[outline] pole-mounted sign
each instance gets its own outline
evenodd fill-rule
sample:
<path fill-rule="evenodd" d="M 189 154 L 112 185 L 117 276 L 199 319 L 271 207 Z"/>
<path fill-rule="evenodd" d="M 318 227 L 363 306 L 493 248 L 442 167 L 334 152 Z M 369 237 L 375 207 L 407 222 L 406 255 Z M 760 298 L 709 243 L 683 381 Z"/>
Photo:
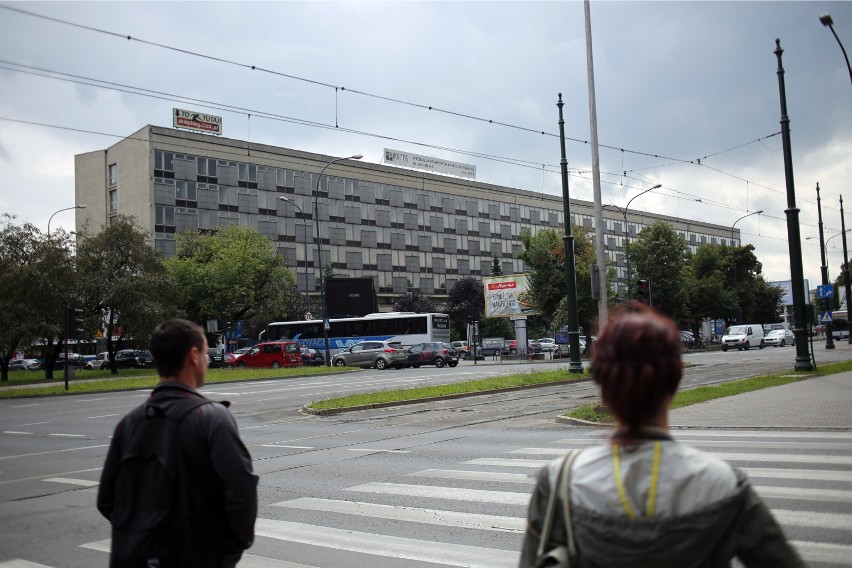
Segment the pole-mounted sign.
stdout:
<path fill-rule="evenodd" d="M 173 108 L 173 127 L 180 128 L 221 135 L 222 133 L 222 117 L 218 116 L 201 113 L 196 111 Z"/>

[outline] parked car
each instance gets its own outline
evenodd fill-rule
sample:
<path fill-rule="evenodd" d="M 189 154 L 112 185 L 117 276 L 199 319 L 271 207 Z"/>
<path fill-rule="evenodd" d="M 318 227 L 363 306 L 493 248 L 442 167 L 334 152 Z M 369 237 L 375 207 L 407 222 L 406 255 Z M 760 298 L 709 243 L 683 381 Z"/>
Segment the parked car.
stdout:
<path fill-rule="evenodd" d="M 454 341 L 450 343 L 456 351 L 460 359 L 464 360 L 470 356 L 470 344 L 466 341 Z"/>
<path fill-rule="evenodd" d="M 695 339 L 693 333 L 689 331 L 680 331 L 681 338 L 681 342 L 684 347 L 694 347 L 695 343 Z"/>
<path fill-rule="evenodd" d="M 302 365 L 320 366 L 325 364 L 325 358 L 321 351 L 317 349 L 309 347 L 301 347 L 301 355 Z"/>
<path fill-rule="evenodd" d="M 763 326 L 759 324 L 744 324 L 731 326 L 722 338 L 722 351 L 725 352 L 729 349 L 735 348 L 738 350 L 749 349 L 752 347 L 758 347 L 762 350 L 765 346 Z"/>
<path fill-rule="evenodd" d="M 248 352 L 253 348 L 251 347 L 243 347 L 233 351 L 233 354 L 238 358 Z"/>
<path fill-rule="evenodd" d="M 407 354 L 401 343 L 384 341 L 362 341 L 340 352 L 332 358 L 332 365 L 339 367 L 347 366 L 372 367 L 382 370 L 391 367 L 401 368 L 407 365 L 406 358 Z"/>
<path fill-rule="evenodd" d="M 275 341 L 271 342 L 260 343 L 251 348 L 248 352 L 240 356 L 236 362 L 236 366 L 240 368 L 250 367 L 255 368 L 269 368 L 292 367 L 301 366 L 302 362 L 299 343 L 294 341 Z"/>
<path fill-rule="evenodd" d="M 795 345 L 795 337 L 792 331 L 788 329 L 779 329 L 770 331 L 768 335 L 765 336 L 764 341 L 765 345 L 768 346 L 783 347 L 787 345 Z"/>
<path fill-rule="evenodd" d="M 542 352 L 540 344 L 535 340 L 528 340 L 527 343 L 528 344 L 527 353 L 532 354 L 538 354 Z"/>
<path fill-rule="evenodd" d="M 221 368 L 225 366 L 225 353 L 224 348 L 213 347 L 215 348 L 208 348 L 208 364 L 209 368 Z"/>
<path fill-rule="evenodd" d="M 503 354 L 510 355 L 514 355 L 518 353 L 517 340 L 504 340 Z"/>
<path fill-rule="evenodd" d="M 139 350 L 135 352 L 134 361 L 132 365 L 136 368 L 153 368 L 155 365 L 155 361 L 151 352 L 146 350 Z"/>
<path fill-rule="evenodd" d="M 109 352 L 101 352 L 96 355 L 95 359 L 86 362 L 85 369 L 90 370 L 103 370 L 109 368 L 110 359 L 109 356 Z"/>
<path fill-rule="evenodd" d="M 8 368 L 9 371 L 18 370 L 36 371 L 40 369 L 41 365 L 40 361 L 36 359 L 17 359 L 10 362 Z"/>
<path fill-rule="evenodd" d="M 85 358 L 80 353 L 68 353 L 68 362 L 76 368 L 83 368 L 86 363 Z M 63 370 L 65 366 L 66 361 L 64 352 L 59 354 L 59 355 L 53 366 L 53 370 Z M 46 362 L 43 362 L 40 367 L 42 369 L 46 369 Z"/>
<path fill-rule="evenodd" d="M 238 358 L 234 353 L 224 353 L 224 367 L 230 369 L 234 368 L 236 366 L 236 362 Z"/>
<path fill-rule="evenodd" d="M 417 368 L 423 365 L 434 365 L 439 368 L 445 366 L 454 367 L 459 363 L 459 358 L 458 354 L 452 345 L 448 343 L 429 342 L 412 345 L 407 351 L 407 365 Z"/>
<path fill-rule="evenodd" d="M 542 351 L 553 352 L 556 348 L 555 339 L 551 338 L 542 338 L 537 340 L 538 343 Z"/>

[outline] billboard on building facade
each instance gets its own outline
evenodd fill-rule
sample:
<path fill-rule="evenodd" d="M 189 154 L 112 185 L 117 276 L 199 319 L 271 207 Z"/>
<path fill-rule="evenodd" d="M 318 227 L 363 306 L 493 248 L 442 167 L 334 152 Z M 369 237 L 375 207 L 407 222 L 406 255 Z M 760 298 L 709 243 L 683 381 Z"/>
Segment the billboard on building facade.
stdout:
<path fill-rule="evenodd" d="M 397 166 L 405 167 L 437 173 L 451 175 L 471 179 L 476 179 L 476 169 L 475 165 L 460 163 L 443 159 L 384 148 L 384 163 Z"/>
<path fill-rule="evenodd" d="M 374 282 L 372 277 L 336 278 L 326 278 L 326 301 L 328 318 L 360 317 L 377 311 L 375 304 Z"/>
<path fill-rule="evenodd" d="M 486 317 L 514 317 L 541 314 L 528 296 L 529 290 L 529 283 L 526 274 L 515 274 L 513 275 L 485 277 L 484 282 L 485 307 Z"/>
<path fill-rule="evenodd" d="M 183 109 L 173 108 L 173 126 L 176 128 L 182 128 L 207 133 L 222 134 L 222 117 Z"/>

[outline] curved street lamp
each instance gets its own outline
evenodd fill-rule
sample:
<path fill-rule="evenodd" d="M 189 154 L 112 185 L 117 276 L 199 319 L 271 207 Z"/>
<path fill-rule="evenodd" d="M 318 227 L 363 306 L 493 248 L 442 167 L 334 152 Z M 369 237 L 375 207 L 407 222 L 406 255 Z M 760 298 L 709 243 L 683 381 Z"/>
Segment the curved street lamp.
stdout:
<path fill-rule="evenodd" d="M 303 312 L 306 316 L 309 308 L 308 295 L 308 289 L 307 244 L 307 226 L 304 213 L 300 206 L 295 202 L 289 199 L 285 196 L 279 196 L 278 200 L 289 203 L 298 209 L 303 221 L 303 235 L 305 271 L 304 288 L 304 308 Z"/>
<path fill-rule="evenodd" d="M 627 215 L 630 205 L 633 200 L 653 190 L 661 187 L 661 184 L 657 184 L 652 187 L 642 191 L 629 200 L 625 208 L 623 209 L 615 205 L 612 205 L 621 212 L 624 220 L 625 240 L 624 246 L 627 265 L 627 274 L 626 276 L 628 300 L 632 299 L 631 265 L 630 263 L 629 246 L 629 233 Z"/>
<path fill-rule="evenodd" d="M 763 213 L 763 209 L 758 211 L 752 212 L 739 218 L 732 224 L 731 233 L 731 240 L 733 272 L 733 286 L 736 292 L 737 275 L 736 268 L 736 260 L 734 257 L 733 249 L 734 235 L 734 227 L 739 221 L 753 215 L 758 215 Z M 742 314 L 741 306 L 738 298 L 737 297 L 736 315 L 737 319 L 736 323 L 741 324 Z"/>
<path fill-rule="evenodd" d="M 76 204 L 78 205 L 57 210 L 49 217 L 47 228 L 47 232 L 48 238 L 50 235 L 50 225 L 53 217 L 57 214 L 64 211 L 75 209 L 82 209 L 88 206 L 85 204 Z"/>
<path fill-rule="evenodd" d="M 348 159 L 360 160 L 363 156 L 362 154 L 356 154 L 346 157 L 338 158 L 327 163 L 322 169 L 317 179 L 313 200 L 314 215 L 316 231 L 317 253 L 317 265 L 319 270 L 321 290 L 321 304 L 323 324 L 323 331 L 325 358 L 325 362 L 327 367 L 331 365 L 328 335 L 329 327 L 327 313 L 325 283 L 324 272 L 321 259 L 321 246 L 318 210 L 318 203 L 319 187 L 322 176 L 326 169 L 333 164 Z"/>
<path fill-rule="evenodd" d="M 822 24 L 830 29 L 842 51 L 846 62 L 850 77 L 850 80 L 852 80 L 852 66 L 850 66 L 849 58 L 843 45 L 841 41 L 837 35 L 833 27 L 833 19 L 829 13 L 824 13 L 819 16 L 819 19 Z"/>

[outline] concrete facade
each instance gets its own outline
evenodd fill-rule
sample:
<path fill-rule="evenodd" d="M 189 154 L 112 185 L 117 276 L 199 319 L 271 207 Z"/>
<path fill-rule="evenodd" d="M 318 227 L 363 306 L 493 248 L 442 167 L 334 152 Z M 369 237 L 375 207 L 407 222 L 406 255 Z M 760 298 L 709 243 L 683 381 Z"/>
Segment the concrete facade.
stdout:
<path fill-rule="evenodd" d="M 151 235 L 154 246 L 166 256 L 175 254 L 176 235 L 188 229 L 213 230 L 228 223 L 255 228 L 271 240 L 294 273 L 300 290 L 305 288 L 305 269 L 309 293 L 318 291 L 318 267 L 331 263 L 336 276 L 372 276 L 380 298 L 404 293 L 410 283 L 427 294 L 444 295 L 462 276 L 490 276 L 493 256 L 499 259 L 504 274 L 524 272 L 523 262 L 515 256 L 521 249 L 521 230 L 563 229 L 562 197 L 348 159 L 331 165 L 320 180 L 317 205 L 323 259 L 318 263 L 313 195 L 319 173 L 334 157 L 149 125 L 109 148 L 75 156 L 76 202 L 88 205 L 77 212 L 77 230 L 96 232 L 118 214 L 132 216 Z M 619 292 L 623 292 L 627 269 L 623 252 L 626 229 L 632 240 L 642 228 L 660 219 L 668 222 L 685 237 L 693 251 L 701 244 L 731 244 L 731 227 L 631 211 L 625 229 L 621 212 L 604 208 L 606 254 L 616 267 Z M 593 203 L 572 199 L 572 223 L 592 231 L 594 227 Z M 300 206 L 305 218 L 289 203 L 277 199 L 283 195 Z"/>

